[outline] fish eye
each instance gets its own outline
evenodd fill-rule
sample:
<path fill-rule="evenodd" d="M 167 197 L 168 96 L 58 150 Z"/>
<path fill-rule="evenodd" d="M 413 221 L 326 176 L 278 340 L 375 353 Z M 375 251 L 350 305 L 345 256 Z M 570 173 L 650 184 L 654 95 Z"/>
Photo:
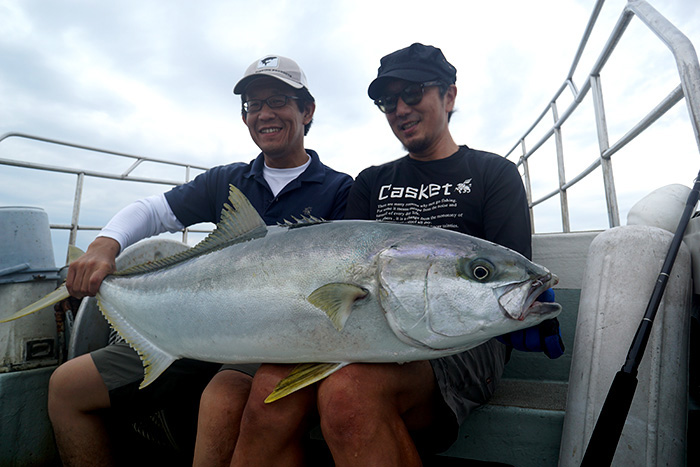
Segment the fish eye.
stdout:
<path fill-rule="evenodd" d="M 494 264 L 487 260 L 479 258 L 462 264 L 463 275 L 470 279 L 482 282 L 489 280 L 493 277 L 495 270 Z"/>
<path fill-rule="evenodd" d="M 487 279 L 490 274 L 490 272 L 488 268 L 483 265 L 476 265 L 473 270 L 472 272 L 475 278 L 479 280 L 483 280 Z"/>

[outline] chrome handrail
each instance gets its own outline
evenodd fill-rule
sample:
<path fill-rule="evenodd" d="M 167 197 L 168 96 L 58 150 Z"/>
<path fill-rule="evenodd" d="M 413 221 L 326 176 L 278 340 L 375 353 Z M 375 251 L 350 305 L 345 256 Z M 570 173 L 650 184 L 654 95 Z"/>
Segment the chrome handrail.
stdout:
<path fill-rule="evenodd" d="M 530 207 L 532 227 L 534 233 L 534 218 L 533 207 L 559 194 L 563 232 L 570 232 L 567 190 L 598 168 L 602 167 L 609 226 L 614 227 L 620 225 L 619 210 L 612 171 L 611 156 L 617 152 L 640 134 L 684 97 L 699 150 L 700 146 L 700 65 L 694 48 L 689 39 L 644 0 L 629 0 L 603 49 L 581 88 L 577 89 L 573 77 L 605 0 L 598 0 L 592 13 L 570 69 L 563 83 L 536 120 L 504 156 L 509 157 L 515 155 L 516 149 L 521 148 L 518 165 L 523 167 L 523 177 Z M 667 47 L 672 53 L 678 68 L 680 84 L 642 119 L 623 136 L 611 144 L 608 140 L 608 132 L 600 83 L 600 73 L 623 35 L 631 20 L 636 15 Z M 586 168 L 567 182 L 566 178 L 560 131 L 563 125 L 583 101 L 589 91 L 592 91 L 600 155 Z M 557 188 L 536 200 L 532 199 L 531 177 L 528 163 L 529 158 L 553 136 L 555 137 L 559 180 Z M 552 114 L 554 123 L 529 150 L 525 141 L 548 114 Z M 572 92 L 573 100 L 560 116 L 558 113 L 556 103 L 568 87 Z"/>
<path fill-rule="evenodd" d="M 31 140 L 49 144 L 73 148 L 121 158 L 135 159 L 134 163 L 125 171 L 120 173 L 114 173 L 74 168 L 10 159 L 0 158 L 0 165 L 4 165 L 60 173 L 72 174 L 77 176 L 70 224 L 50 224 L 50 229 L 61 230 L 69 230 L 69 245 L 75 245 L 78 231 L 91 231 L 100 230 L 102 226 L 92 226 L 79 224 L 80 211 L 85 177 L 99 178 L 126 181 L 176 186 L 191 180 L 191 169 L 207 171 L 208 167 L 125 153 L 29 134 L 17 132 L 8 132 L 0 136 L 0 143 L 11 138 L 18 138 Z M 138 177 L 133 175 L 134 170 L 144 162 L 179 167 L 185 172 L 182 180 L 171 180 L 153 177 Z M 206 232 L 208 231 L 188 228 L 182 231 L 182 240 L 186 243 L 188 232 Z"/>

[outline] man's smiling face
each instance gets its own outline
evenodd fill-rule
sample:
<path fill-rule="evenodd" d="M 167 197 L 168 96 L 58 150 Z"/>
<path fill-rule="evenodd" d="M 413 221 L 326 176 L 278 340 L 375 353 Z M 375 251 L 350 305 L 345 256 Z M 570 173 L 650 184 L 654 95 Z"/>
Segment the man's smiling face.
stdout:
<path fill-rule="evenodd" d="M 402 98 L 398 98 L 396 110 L 385 115 L 394 133 L 408 151 L 413 155 L 419 157 L 423 154 L 430 154 L 448 132 L 448 113 L 454 108 L 454 96 L 452 90 L 453 86 L 449 88 L 444 96 L 440 96 L 440 87 L 432 86 L 424 89 L 423 96 L 419 103 L 414 105 L 407 105 Z M 387 85 L 385 91 L 386 95 L 398 94 L 410 83 L 403 80 L 395 80 Z"/>
<path fill-rule="evenodd" d="M 304 137 L 304 125 L 311 121 L 315 107 L 312 102 L 305 105 L 304 111 L 300 111 L 295 99 L 287 99 L 286 105 L 276 108 L 271 108 L 264 102 L 260 110 L 253 112 L 248 112 L 243 118 L 253 140 L 265 155 L 269 166 L 274 166 L 274 160 L 282 161 L 292 155 L 303 151 Z M 295 96 L 296 92 L 293 88 L 276 79 L 268 77 L 262 77 L 253 81 L 245 91 L 245 101 L 256 99 L 265 100 L 272 96 Z"/>

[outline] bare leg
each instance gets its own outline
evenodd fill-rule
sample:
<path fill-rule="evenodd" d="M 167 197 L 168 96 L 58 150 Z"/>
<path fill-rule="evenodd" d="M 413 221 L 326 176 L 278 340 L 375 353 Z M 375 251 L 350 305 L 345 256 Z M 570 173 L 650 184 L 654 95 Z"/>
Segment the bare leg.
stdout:
<path fill-rule="evenodd" d="M 194 456 L 194 466 L 226 466 L 230 465 L 236 443 L 239 437 L 240 423 L 246 401 L 250 392 L 253 378 L 245 373 L 233 370 L 226 370 L 217 373 L 207 386 L 202 395 L 200 404 L 196 442 Z"/>
<path fill-rule="evenodd" d="M 396 364 L 355 364 L 347 366 L 320 383 L 318 390 L 318 408 L 321 419 L 321 429 L 337 466 L 421 466 L 421 459 L 408 430 L 428 428 L 435 420 L 436 395 L 437 387 L 430 363 L 425 361 L 400 365 Z"/>
<path fill-rule="evenodd" d="M 308 428 L 310 416 L 315 414 L 315 386 L 303 389 L 269 404 L 263 402 L 279 381 L 288 375 L 292 367 L 287 365 L 262 365 L 254 377 L 251 393 L 242 418 L 240 436 L 233 457 L 232 466 L 304 466 L 303 438 Z"/>
<path fill-rule="evenodd" d="M 90 355 L 82 355 L 59 366 L 52 375 L 49 383 L 48 406 L 49 414 L 53 427 L 60 456 L 64 466 L 109 466 L 114 464 L 106 424 L 100 410 L 110 408 L 109 393 Z"/>

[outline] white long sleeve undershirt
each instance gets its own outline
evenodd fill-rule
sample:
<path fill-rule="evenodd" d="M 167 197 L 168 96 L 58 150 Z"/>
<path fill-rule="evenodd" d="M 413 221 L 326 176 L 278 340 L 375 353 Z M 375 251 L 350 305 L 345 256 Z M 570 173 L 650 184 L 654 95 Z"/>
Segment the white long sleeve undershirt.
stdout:
<path fill-rule="evenodd" d="M 183 229 L 184 225 L 176 218 L 164 195 L 160 194 L 141 199 L 125 207 L 116 214 L 99 233 L 98 236 L 113 238 L 120 244 L 122 251 L 130 245 L 138 241 L 167 231 L 172 233 Z"/>
<path fill-rule="evenodd" d="M 176 218 L 163 193 L 139 200 L 125 207 L 116 214 L 99 233 L 97 237 L 108 237 L 117 241 L 121 247 L 121 251 L 140 240 L 168 231 L 172 233 L 182 230 L 185 226 Z M 275 196 L 291 181 L 296 178 L 307 169 L 311 162 L 311 156 L 304 165 L 289 169 L 273 169 L 264 164 L 263 175 Z"/>

